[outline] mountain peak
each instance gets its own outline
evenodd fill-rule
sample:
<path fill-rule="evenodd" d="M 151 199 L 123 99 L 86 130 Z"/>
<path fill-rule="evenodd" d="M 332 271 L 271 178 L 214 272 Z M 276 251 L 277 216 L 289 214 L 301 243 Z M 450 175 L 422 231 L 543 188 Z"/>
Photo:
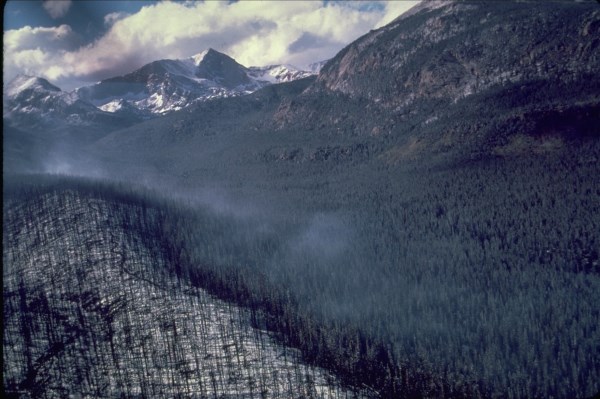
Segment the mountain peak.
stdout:
<path fill-rule="evenodd" d="M 211 49 L 210 49 L 203 51 L 190 57 L 193 61 L 194 65 L 198 66 L 203 60 L 204 58 L 208 53 Z"/>
<path fill-rule="evenodd" d="M 196 66 L 195 77 L 203 79 L 208 79 L 218 83 L 224 87 L 231 89 L 242 85 L 246 85 L 252 82 L 247 75 L 247 68 L 237 62 L 232 58 L 211 48 L 193 57 Z"/>
<path fill-rule="evenodd" d="M 218 51 L 217 51 L 212 48 L 208 48 L 208 49 L 201 52 L 190 57 L 190 58 L 193 62 L 195 66 L 199 66 L 205 59 L 216 58 L 232 58 L 227 55 Z"/>
<path fill-rule="evenodd" d="M 144 112 L 148 111 L 154 114 L 162 114 L 184 108 L 193 103 L 223 97 L 236 96 L 249 93 L 269 84 L 287 82 L 309 76 L 311 72 L 299 70 L 291 65 L 274 65 L 266 67 L 245 67 L 229 56 L 212 48 L 208 49 L 183 59 L 163 59 L 151 62 L 128 74 L 105 79 L 94 85 L 79 88 L 75 92 L 76 97 L 90 103 L 107 112 L 114 112 L 123 108 L 136 108 Z M 120 103 L 124 99 L 128 103 Z"/>
<path fill-rule="evenodd" d="M 8 83 L 4 90 L 7 95 L 11 96 L 15 96 L 22 92 L 26 90 L 45 91 L 56 92 L 60 92 L 61 89 L 53 85 L 45 79 L 40 77 L 25 75 L 18 75 L 9 83 Z"/>

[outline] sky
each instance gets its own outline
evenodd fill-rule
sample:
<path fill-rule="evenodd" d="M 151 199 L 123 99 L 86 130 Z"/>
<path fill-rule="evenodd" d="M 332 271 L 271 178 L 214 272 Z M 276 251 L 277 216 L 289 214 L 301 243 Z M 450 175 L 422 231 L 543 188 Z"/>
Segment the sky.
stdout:
<path fill-rule="evenodd" d="M 211 48 L 229 55 L 244 66 L 261 66 L 284 63 L 304 68 L 311 63 L 329 59 L 349 43 L 371 30 L 385 25 L 416 4 L 418 1 L 334 1 L 330 0 L 294 1 L 144 1 L 88 0 L 82 1 L 60 0 L 7 0 L 4 11 L 3 79 L 6 83 L 19 74 L 42 76 L 65 91 L 111 77 L 126 74 L 154 60 L 186 58 Z"/>

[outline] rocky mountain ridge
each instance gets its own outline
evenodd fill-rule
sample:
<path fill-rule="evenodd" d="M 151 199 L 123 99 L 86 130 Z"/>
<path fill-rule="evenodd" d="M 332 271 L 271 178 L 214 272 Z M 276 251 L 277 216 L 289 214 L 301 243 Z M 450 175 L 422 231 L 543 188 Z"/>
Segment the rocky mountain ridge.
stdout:
<path fill-rule="evenodd" d="M 264 67 L 245 67 L 230 57 L 213 49 L 209 49 L 186 59 L 174 60 L 166 59 L 152 62 L 129 74 L 104 80 L 94 85 L 81 88 L 74 91 L 78 97 L 105 109 L 114 109 L 109 104 L 125 101 L 137 109 L 154 114 L 163 114 L 182 109 L 194 103 L 219 98 L 233 97 L 250 93 L 271 84 L 291 81 L 312 75 L 313 72 L 303 71 L 289 65 L 272 65 Z"/>
<path fill-rule="evenodd" d="M 131 125 L 150 118 L 182 109 L 199 102 L 248 94 L 268 85 L 296 80 L 318 73 L 318 64 L 310 71 L 304 71 L 289 65 L 274 65 L 246 68 L 227 55 L 210 49 L 183 60 L 160 60 L 152 62 L 126 75 L 107 79 L 90 86 L 85 86 L 66 93 L 43 78 L 23 75 L 18 76 L 4 88 L 4 121 L 22 129 L 45 130 L 63 129 L 66 124 L 69 128 L 94 127 L 96 121 L 108 121 L 99 128 L 105 131 Z"/>
<path fill-rule="evenodd" d="M 469 2 L 442 2 L 415 10 L 408 16 L 402 16 L 385 27 L 364 36 L 339 53 L 320 75 L 315 87 L 355 96 L 363 96 L 374 102 L 393 108 L 402 107 L 419 98 L 442 98 L 452 101 L 483 91 L 495 85 L 542 79 L 575 80 L 594 71 L 599 58 L 593 50 L 598 46 L 600 13 L 596 5 L 556 3 L 550 6 L 539 3 L 512 4 Z M 380 81 L 393 75 L 387 90 L 381 90 Z"/>
<path fill-rule="evenodd" d="M 598 49 L 600 45 L 600 12 L 596 3 L 534 2 L 424 2 L 388 25 L 368 33 L 342 50 L 323 67 L 315 83 L 291 103 L 282 103 L 274 119 L 274 126 L 279 129 L 301 128 L 312 130 L 342 131 L 352 135 L 403 135 L 415 128 L 431 130 L 444 119 L 444 123 L 455 123 L 449 115 L 470 113 L 475 107 L 490 111 L 502 104 L 503 111 L 512 115 L 494 114 L 499 117 L 523 119 L 525 115 L 540 113 L 546 116 L 561 109 L 577 107 L 597 107 L 600 102 L 598 80 L 593 73 L 600 68 Z M 465 124 L 487 124 L 478 112 L 465 119 Z"/>
<path fill-rule="evenodd" d="M 38 77 L 19 75 L 5 86 L 3 94 L 3 120 L 5 127 L 9 126 L 30 132 L 52 133 L 58 137 L 63 137 L 72 133 L 80 137 L 88 136 L 96 138 L 96 133 L 105 133 L 137 123 L 147 118 L 148 114 L 136 110 L 124 109 L 120 112 L 109 113 L 83 100 L 75 92 L 65 92 L 53 85 L 45 79 Z"/>

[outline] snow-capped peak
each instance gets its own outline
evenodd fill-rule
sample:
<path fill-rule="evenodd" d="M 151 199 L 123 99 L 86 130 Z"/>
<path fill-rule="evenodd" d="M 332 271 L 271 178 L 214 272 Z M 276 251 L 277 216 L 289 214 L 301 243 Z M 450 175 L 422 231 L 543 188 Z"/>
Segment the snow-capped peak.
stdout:
<path fill-rule="evenodd" d="M 184 59 L 164 59 L 151 62 L 128 74 L 107 79 L 93 85 L 82 87 L 70 93 L 67 99 L 67 92 L 63 96 L 65 102 L 80 100 L 98 107 L 102 111 L 112 113 L 132 112 L 136 110 L 157 115 L 179 110 L 187 107 L 194 103 L 219 98 L 244 95 L 271 84 L 286 82 L 307 77 L 316 73 L 297 68 L 289 64 L 271 65 L 264 67 L 245 67 L 227 55 L 211 48 Z"/>
<path fill-rule="evenodd" d="M 56 121 L 62 121 L 70 125 L 78 125 L 87 124 L 86 119 L 90 114 L 100 112 L 91 104 L 79 100 L 75 94 L 65 92 L 50 83 L 45 78 L 23 75 L 19 75 L 5 86 L 3 96 L 4 101 L 3 108 L 3 119 L 10 119 L 14 117 L 15 123 L 23 123 L 27 126 L 58 126 Z"/>
<path fill-rule="evenodd" d="M 38 77 L 31 76 L 25 75 L 19 75 L 9 83 L 5 88 L 5 93 L 9 96 L 13 97 L 26 90 L 44 91 L 57 92 L 62 91 L 57 87 L 53 85 L 45 79 Z"/>

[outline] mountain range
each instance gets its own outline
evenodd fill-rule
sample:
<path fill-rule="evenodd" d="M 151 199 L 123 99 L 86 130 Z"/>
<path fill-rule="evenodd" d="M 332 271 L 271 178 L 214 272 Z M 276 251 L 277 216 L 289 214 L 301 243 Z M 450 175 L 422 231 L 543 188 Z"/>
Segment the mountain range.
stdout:
<path fill-rule="evenodd" d="M 318 76 L 264 88 L 249 95 L 196 104 L 184 111 L 112 133 L 94 145 L 93 151 L 114 154 L 130 153 L 135 148 L 136 160 L 147 157 L 155 164 L 170 163 L 170 156 L 196 148 L 205 154 L 215 148 L 216 155 L 224 145 L 239 149 L 238 159 L 254 155 L 257 159 L 299 162 L 312 162 L 324 159 L 377 159 L 394 165 L 426 161 L 430 165 L 438 162 L 451 163 L 539 154 L 557 156 L 597 136 L 600 86 L 594 72 L 600 64 L 595 49 L 598 45 L 598 11 L 592 3 L 546 5 L 539 2 L 526 3 L 425 2 L 386 26 L 366 34 L 345 48 L 323 66 Z M 212 166 L 212 161 L 179 155 L 177 173 L 190 173 L 199 162 Z M 161 153 L 149 147 L 147 156 L 144 149 L 152 142 L 161 144 Z"/>
<path fill-rule="evenodd" d="M 126 75 L 109 78 L 92 85 L 82 87 L 70 92 L 64 92 L 41 77 L 18 76 L 6 85 L 4 92 L 4 119 L 14 126 L 29 129 L 53 129 L 64 124 L 68 126 L 89 126 L 96 124 L 99 129 L 112 130 L 184 108 L 198 102 L 247 94 L 271 84 L 292 81 L 318 73 L 319 63 L 310 71 L 303 71 L 289 65 L 275 65 L 246 68 L 230 57 L 213 49 L 209 49 L 186 59 L 153 61 Z"/>
<path fill-rule="evenodd" d="M 125 75 L 104 80 L 94 85 L 81 88 L 74 91 L 78 97 L 95 105 L 104 110 L 113 112 L 121 109 L 119 104 L 126 101 L 136 108 L 156 114 L 162 114 L 184 108 L 195 102 L 226 97 L 237 96 L 250 93 L 269 84 L 285 82 L 312 75 L 314 72 L 302 71 L 288 65 L 275 65 L 264 67 L 245 67 L 226 55 L 212 49 L 208 49 L 187 59 L 179 60 L 161 60 L 150 63 L 135 71 Z"/>

